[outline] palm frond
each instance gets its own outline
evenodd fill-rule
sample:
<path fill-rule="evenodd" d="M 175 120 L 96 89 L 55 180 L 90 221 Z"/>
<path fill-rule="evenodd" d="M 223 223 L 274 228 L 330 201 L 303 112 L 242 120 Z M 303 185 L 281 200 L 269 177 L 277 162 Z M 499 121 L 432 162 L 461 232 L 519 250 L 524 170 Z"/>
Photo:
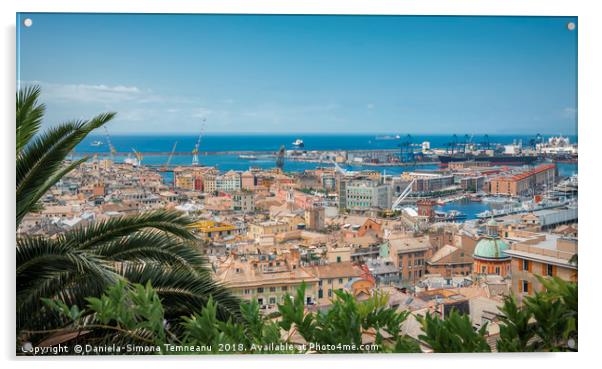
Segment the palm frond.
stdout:
<path fill-rule="evenodd" d="M 208 273 L 207 265 L 207 261 L 197 249 L 193 242 L 189 241 L 184 241 L 165 232 L 153 230 L 145 230 L 122 238 L 116 241 L 108 243 L 94 249 L 94 252 L 100 256 L 118 262 L 150 262 L 167 266 L 173 268 L 185 268 L 189 269 L 190 273 Z"/>
<path fill-rule="evenodd" d="M 76 228 L 59 236 L 62 242 L 69 245 L 74 248 L 83 249 L 91 248 L 105 244 L 130 235 L 141 230 L 151 228 L 172 234 L 183 239 L 193 240 L 194 237 L 187 227 L 192 221 L 181 212 L 175 211 L 156 210 L 131 216 L 123 216 L 95 222 L 90 225 Z"/>
<path fill-rule="evenodd" d="M 39 104 L 38 99 L 40 94 L 40 90 L 39 86 L 31 86 L 19 90 L 16 99 L 16 154 L 18 155 L 21 151 L 29 142 L 34 135 L 39 131 L 45 110 L 44 104 Z"/>
<path fill-rule="evenodd" d="M 114 117 L 116 113 L 105 113 L 97 116 L 88 121 L 79 121 L 67 123 L 50 129 L 39 135 L 25 146 L 17 156 L 16 171 L 17 224 L 19 224 L 24 215 L 28 213 L 33 205 L 42 197 L 48 188 L 58 181 L 65 172 L 63 171 L 61 175 L 57 175 L 64 165 L 64 160 L 75 147 L 93 130 L 103 125 Z"/>
<path fill-rule="evenodd" d="M 192 275 L 185 269 L 178 269 L 166 270 L 151 264 L 123 264 L 118 272 L 130 282 L 144 284 L 149 280 L 160 297 L 165 308 L 165 316 L 169 319 L 174 319 L 200 312 L 206 305 L 211 296 L 217 306 L 218 318 L 225 321 L 229 318 L 239 321 L 241 317 L 240 308 L 240 299 L 232 294 L 226 286 L 213 280 L 209 274 Z"/>

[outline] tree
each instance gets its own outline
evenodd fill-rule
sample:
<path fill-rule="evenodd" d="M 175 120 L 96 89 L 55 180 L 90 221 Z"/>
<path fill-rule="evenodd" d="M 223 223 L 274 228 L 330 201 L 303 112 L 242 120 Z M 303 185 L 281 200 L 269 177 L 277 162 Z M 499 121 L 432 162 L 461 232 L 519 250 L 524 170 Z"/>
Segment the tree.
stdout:
<path fill-rule="evenodd" d="M 485 338 L 487 330 L 487 324 L 483 325 L 478 331 L 474 330 L 469 317 L 460 313 L 456 310 L 452 309 L 449 315 L 444 320 L 436 316 L 432 316 L 429 312 L 425 317 L 417 316 L 418 321 L 421 323 L 424 334 L 420 335 L 419 338 L 428 344 L 435 352 L 444 353 L 477 352 L 490 352 L 491 350 Z"/>
<path fill-rule="evenodd" d="M 292 340 L 295 333 L 299 333 L 304 339 L 319 346 L 317 352 L 324 353 L 347 352 L 373 352 L 361 348 L 362 335 L 371 334 L 378 345 L 378 352 L 421 352 L 416 342 L 400 334 L 400 326 L 409 313 L 399 313 L 386 306 L 387 299 L 386 295 L 380 295 L 359 304 L 349 293 L 339 292 L 329 313 L 306 313 L 302 300 L 287 298 L 284 304 L 279 305 L 280 322 L 261 315 L 257 302 L 240 302 L 241 321 L 219 319 L 215 302 L 211 297 L 201 311 L 184 317 L 172 324 L 164 324 L 164 309 L 159 295 L 150 283 L 129 285 L 121 279 L 96 298 L 87 298 L 85 307 L 81 309 L 75 305 L 68 305 L 61 301 L 45 299 L 44 303 L 53 311 L 62 316 L 67 323 L 55 332 L 73 337 L 71 343 L 80 345 L 105 343 L 132 344 L 141 345 L 141 351 L 132 353 L 192 354 L 273 353 L 295 353 L 308 351 L 308 345 L 294 344 Z M 297 297 L 303 296 L 305 287 L 301 286 L 297 292 Z M 323 345 L 331 345 L 332 349 L 324 350 Z M 384 337 L 385 332 L 390 338 Z"/>
<path fill-rule="evenodd" d="M 556 351 L 577 350 L 578 334 L 577 330 L 578 322 L 577 318 L 578 296 L 577 284 L 565 281 L 557 277 L 549 278 L 537 276 L 544 288 L 543 292 L 538 292 L 533 296 L 524 296 L 523 306 L 519 307 L 514 297 L 506 297 L 504 304 L 500 310 L 504 314 L 500 318 L 500 339 L 497 344 L 498 350 L 510 352 L 539 351 Z"/>
<path fill-rule="evenodd" d="M 335 299 L 327 312 L 307 312 L 304 305 L 305 297 L 305 284 L 303 283 L 298 290 L 295 298 L 286 295 L 284 303 L 278 305 L 281 316 L 280 327 L 289 333 L 289 338 L 297 332 L 307 342 L 317 343 L 317 352 L 323 352 L 324 348 L 326 353 L 347 352 L 373 352 L 361 347 L 363 336 L 373 336 L 379 352 L 421 352 L 418 344 L 408 337 L 401 334 L 401 325 L 407 318 L 410 312 L 399 312 L 387 306 L 388 296 L 377 293 L 366 301 L 358 302 L 354 296 L 344 291 L 335 291 Z"/>
<path fill-rule="evenodd" d="M 534 315 L 531 310 L 519 308 L 516 299 L 512 296 L 506 296 L 504 300 L 504 304 L 499 310 L 503 314 L 500 318 L 500 338 L 497 343 L 497 349 L 501 352 L 522 352 L 535 351 L 538 345 L 532 341 L 535 336 L 535 331 L 532 320 Z"/>
<path fill-rule="evenodd" d="M 240 317 L 239 300 L 220 284 L 212 280 L 207 261 L 194 243 L 195 238 L 188 228 L 191 221 L 179 212 L 169 211 L 154 211 L 131 216 L 123 216 L 78 227 L 54 237 L 18 235 L 16 248 L 17 312 L 17 330 L 20 339 L 36 339 L 23 331 L 52 329 L 64 324 L 64 318 L 41 303 L 42 298 L 60 301 L 65 304 L 82 306 L 86 298 L 97 296 L 120 280 L 143 284 L 152 281 L 158 295 L 164 301 L 166 318 L 172 319 L 201 310 L 212 298 L 216 305 L 218 318 Z M 102 114 L 88 121 L 76 121 L 57 125 L 39 134 L 45 108 L 37 102 L 41 91 L 36 86 L 17 92 L 17 117 L 16 122 L 17 144 L 17 179 L 16 183 L 17 213 L 17 227 L 26 214 L 39 209 L 38 201 L 56 182 L 87 159 L 83 158 L 70 163 L 65 161 L 66 156 L 91 132 L 112 119 L 115 113 Z"/>

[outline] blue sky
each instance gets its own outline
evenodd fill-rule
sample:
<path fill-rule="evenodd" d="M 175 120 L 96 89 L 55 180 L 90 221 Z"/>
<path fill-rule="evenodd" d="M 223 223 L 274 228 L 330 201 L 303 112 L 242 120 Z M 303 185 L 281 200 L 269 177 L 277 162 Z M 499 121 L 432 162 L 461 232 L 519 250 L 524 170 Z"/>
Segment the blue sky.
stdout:
<path fill-rule="evenodd" d="M 104 111 L 118 111 L 118 118 L 108 126 L 113 133 L 197 133 L 206 118 L 206 132 L 290 132 L 511 134 L 576 134 L 577 30 L 568 31 L 567 22 L 577 22 L 576 17 L 457 17 L 180 15 L 55 14 L 22 14 L 17 16 L 18 82 L 41 84 L 47 109 L 47 125 L 75 118 L 85 118 Z M 23 18 L 32 18 L 33 26 L 23 27 Z"/>

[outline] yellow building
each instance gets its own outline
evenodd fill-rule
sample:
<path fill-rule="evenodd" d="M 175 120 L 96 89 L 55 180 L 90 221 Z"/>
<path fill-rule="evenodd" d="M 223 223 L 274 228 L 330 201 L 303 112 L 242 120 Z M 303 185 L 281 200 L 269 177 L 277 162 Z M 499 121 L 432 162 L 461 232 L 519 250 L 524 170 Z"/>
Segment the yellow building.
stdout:
<path fill-rule="evenodd" d="M 266 235 L 275 235 L 289 231 L 290 227 L 288 223 L 283 222 L 269 221 L 259 223 L 255 224 L 249 224 L 248 234 L 249 238 L 256 240 Z"/>
<path fill-rule="evenodd" d="M 325 305 L 330 304 L 331 300 L 335 298 L 335 291 L 339 290 L 340 291 L 347 289 L 347 286 L 351 286 L 352 280 L 362 277 L 362 271 L 359 266 L 355 265 L 351 262 L 341 262 L 315 266 L 312 267 L 312 274 L 318 278 L 317 302 L 321 305 Z"/>
<path fill-rule="evenodd" d="M 175 185 L 177 188 L 189 190 L 191 191 L 195 189 L 195 177 L 191 174 L 185 174 L 183 175 L 179 175 L 177 176 L 175 181 Z"/>
<path fill-rule="evenodd" d="M 193 223 L 189 226 L 196 231 L 200 238 L 207 239 L 214 239 L 212 240 L 223 238 L 229 236 L 236 235 L 240 232 L 236 226 L 226 223 L 216 222 L 208 220 L 204 220 Z"/>

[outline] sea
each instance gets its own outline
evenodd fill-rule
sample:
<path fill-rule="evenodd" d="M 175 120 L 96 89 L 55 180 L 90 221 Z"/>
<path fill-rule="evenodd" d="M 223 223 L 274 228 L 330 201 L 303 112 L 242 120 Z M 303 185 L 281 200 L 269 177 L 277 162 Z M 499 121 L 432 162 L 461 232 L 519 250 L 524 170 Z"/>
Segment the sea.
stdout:
<path fill-rule="evenodd" d="M 491 144 L 509 144 L 521 142 L 527 146 L 536 135 L 489 135 L 488 139 L 482 135 L 469 136 L 453 135 L 400 135 L 399 139 L 395 138 L 396 134 L 325 134 L 319 133 L 290 134 L 206 133 L 202 135 L 199 147 L 199 165 L 214 166 L 223 171 L 234 170 L 247 170 L 252 167 L 266 169 L 275 167 L 275 159 L 271 157 L 253 160 L 240 158 L 238 155 L 227 153 L 233 151 L 264 151 L 268 153 L 276 153 L 283 144 L 288 149 L 295 149 L 293 142 L 299 139 L 304 141 L 304 150 L 361 150 L 398 149 L 401 142 L 409 141 L 418 146 L 427 140 L 432 148 L 446 148 L 450 142 L 466 142 L 481 143 L 487 141 Z M 141 152 L 170 152 L 176 143 L 176 152 L 191 152 L 199 139 L 199 135 L 173 134 L 112 134 L 109 138 L 105 135 L 93 135 L 85 138 L 75 149 L 76 156 L 109 151 L 108 139 L 118 152 L 130 154 L 114 158 L 118 162 L 130 157 L 134 158 L 134 150 Z M 346 170 L 376 170 L 392 175 L 398 175 L 405 171 L 430 170 L 439 168 L 435 165 L 401 166 L 347 165 Z M 468 219 L 474 219 L 478 213 L 490 209 L 492 205 L 465 201 L 457 203 L 453 202 L 437 208 L 444 211 L 457 210 L 467 214 Z M 288 172 L 299 172 L 331 165 L 328 163 L 285 161 L 284 170 Z M 578 163 L 558 163 L 559 176 L 565 177 L 577 174 Z M 143 157 L 143 164 L 161 165 L 167 162 L 168 156 L 148 156 Z M 191 165 L 192 156 L 173 156 L 170 165 Z M 165 182 L 170 183 L 173 179 L 170 172 L 163 172 Z M 573 143 L 577 143 L 577 135 L 565 135 Z M 98 146 L 91 145 L 95 141 L 103 143 Z M 544 140 L 553 135 L 543 135 Z"/>
<path fill-rule="evenodd" d="M 485 140 L 485 136 L 419 135 L 405 136 L 400 134 L 400 139 L 394 139 L 396 134 L 247 134 L 205 133 L 201 138 L 199 160 L 201 165 L 216 166 L 221 170 L 246 170 L 251 167 L 270 168 L 275 167 L 275 162 L 272 158 L 255 160 L 242 159 L 235 155 L 229 155 L 227 151 L 264 151 L 270 153 L 277 152 L 282 145 L 289 149 L 295 149 L 293 142 L 298 139 L 304 140 L 304 150 L 359 150 L 398 149 L 401 142 L 409 141 L 419 145 L 426 141 L 430 142 L 431 148 L 444 148 L 451 142 L 463 142 L 467 140 L 474 143 L 480 143 Z M 146 152 L 170 152 L 176 143 L 176 152 L 192 152 L 198 139 L 198 135 L 114 134 L 109 137 L 117 152 L 126 152 L 133 157 L 133 151 Z M 74 150 L 79 154 L 90 154 L 109 151 L 106 135 L 89 135 Z M 525 146 L 535 135 L 489 135 L 488 140 L 491 144 L 509 144 L 521 141 Z M 325 165 L 320 163 L 309 163 L 288 161 L 285 165 L 284 171 L 301 171 Z M 368 166 L 375 170 L 387 170 L 387 173 L 394 174 L 417 169 L 416 167 L 388 167 Z M 164 164 L 167 160 L 167 156 L 145 156 L 142 164 Z M 173 156 L 170 164 L 183 165 L 191 164 L 192 156 Z M 577 135 L 567 135 L 572 142 L 577 142 Z M 205 152 L 225 152 L 222 154 L 203 155 Z M 92 146 L 95 141 L 103 142 L 101 146 Z M 430 167 L 419 166 L 423 169 L 435 169 Z M 116 157 L 117 162 L 126 157 Z M 362 165 L 349 168 L 357 170 Z M 544 140 L 551 136 L 543 136 Z"/>

